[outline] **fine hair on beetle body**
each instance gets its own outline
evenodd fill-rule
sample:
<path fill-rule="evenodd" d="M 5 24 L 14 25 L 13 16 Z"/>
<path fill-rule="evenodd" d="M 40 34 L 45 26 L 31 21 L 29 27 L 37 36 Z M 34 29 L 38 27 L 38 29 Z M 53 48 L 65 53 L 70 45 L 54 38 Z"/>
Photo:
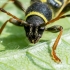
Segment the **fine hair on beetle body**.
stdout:
<path fill-rule="evenodd" d="M 38 42 L 40 38 L 41 38 L 44 31 L 48 31 L 54 33 L 60 32 L 59 33 L 52 47 L 51 55 L 53 60 L 58 63 L 61 62 L 60 58 L 58 58 L 55 51 L 57 47 L 59 41 L 61 37 L 63 31 L 63 27 L 59 25 L 56 25 L 46 28 L 46 26 L 60 19 L 62 19 L 66 17 L 70 17 L 70 14 L 66 15 L 62 15 L 64 14 L 68 11 L 70 10 L 70 9 L 67 8 L 70 8 L 70 0 L 32 0 L 30 1 L 31 5 L 26 9 L 28 10 L 25 10 L 22 4 L 19 0 L 9 0 L 4 4 L 3 3 L 2 7 L 0 7 L 0 11 L 7 14 L 8 15 L 12 17 L 13 18 L 8 19 L 2 26 L 0 29 L 0 34 L 1 34 L 7 23 L 8 22 L 9 22 L 17 26 L 24 27 L 24 29 L 26 33 L 26 35 L 28 39 L 31 43 L 35 43 L 34 44 Z M 20 18 L 17 17 L 8 12 L 9 11 L 4 10 L 4 8 L 8 3 L 9 1 L 13 1 L 13 4 L 18 8 L 25 13 L 25 21 L 20 19 Z"/>

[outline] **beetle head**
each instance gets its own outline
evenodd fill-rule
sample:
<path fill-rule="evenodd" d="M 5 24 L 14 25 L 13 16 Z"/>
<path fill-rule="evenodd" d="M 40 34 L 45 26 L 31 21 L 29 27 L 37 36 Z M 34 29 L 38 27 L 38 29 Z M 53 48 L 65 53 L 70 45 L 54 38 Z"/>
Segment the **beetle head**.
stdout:
<path fill-rule="evenodd" d="M 44 27 L 39 26 L 35 26 L 31 25 L 29 26 L 24 26 L 25 32 L 26 30 L 26 35 L 31 43 L 36 43 L 41 37 L 43 33 L 44 29 Z"/>
<path fill-rule="evenodd" d="M 30 25 L 24 26 L 24 27 L 26 34 L 26 35 L 31 43 L 36 43 L 41 37 L 44 31 L 45 27 L 44 25 L 43 27 L 44 20 L 40 17 L 35 15 L 33 16 L 29 16 L 26 20 L 26 22 Z"/>

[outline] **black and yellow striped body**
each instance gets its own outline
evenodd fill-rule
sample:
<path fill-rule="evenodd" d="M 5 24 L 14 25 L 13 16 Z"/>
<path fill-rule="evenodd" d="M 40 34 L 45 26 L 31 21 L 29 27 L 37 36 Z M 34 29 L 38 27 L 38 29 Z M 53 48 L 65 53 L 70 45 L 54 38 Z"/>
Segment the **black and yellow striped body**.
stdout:
<path fill-rule="evenodd" d="M 26 19 L 27 21 L 28 17 L 32 16 L 36 16 L 34 15 L 38 16 L 44 20 L 44 23 L 46 23 L 50 20 L 56 17 L 58 12 L 59 12 L 59 11 L 63 4 L 64 0 L 31 0 L 31 7 L 30 5 L 26 12 Z"/>
<path fill-rule="evenodd" d="M 41 2 L 36 2 L 34 3 L 27 9 L 26 14 L 26 19 L 27 21 L 30 17 L 31 16 L 37 16 L 43 19 L 44 21 L 44 23 L 46 23 L 50 20 L 52 19 L 52 13 L 50 9 L 47 4 L 45 4 Z M 29 17 L 29 18 L 28 19 L 28 17 Z"/>
<path fill-rule="evenodd" d="M 66 0 L 31 0 L 31 4 L 26 11 L 25 15 L 26 17 L 26 22 L 29 24 L 31 24 L 31 27 L 27 26 L 24 26 L 25 32 L 26 30 L 26 35 L 32 43 L 36 43 L 37 42 L 39 38 L 41 38 L 42 35 L 44 31 L 45 27 L 46 26 L 40 26 L 46 24 L 47 24 L 47 22 L 57 17 L 60 13 L 62 10 L 64 6 L 65 8 L 65 4 L 64 3 L 68 1 Z"/>

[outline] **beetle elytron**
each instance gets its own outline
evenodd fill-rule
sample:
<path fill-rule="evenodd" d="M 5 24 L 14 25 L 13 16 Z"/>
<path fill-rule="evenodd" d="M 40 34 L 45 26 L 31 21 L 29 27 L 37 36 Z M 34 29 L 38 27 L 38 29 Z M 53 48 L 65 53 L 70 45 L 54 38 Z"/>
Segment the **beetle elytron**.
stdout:
<path fill-rule="evenodd" d="M 11 18 L 4 23 L 0 29 L 0 34 L 1 34 L 3 30 L 7 23 L 8 22 L 10 22 L 15 25 L 19 26 L 24 27 L 26 34 L 26 35 L 31 43 L 36 43 L 41 37 L 44 31 L 49 31 L 54 33 L 59 32 L 59 34 L 57 38 L 54 43 L 53 47 L 52 48 L 51 55 L 55 62 L 56 61 L 58 63 L 62 61 L 57 57 L 57 56 L 55 52 L 57 46 L 59 41 L 62 34 L 63 27 L 59 25 L 57 25 L 47 28 L 45 28 L 45 26 L 58 20 L 62 18 L 69 17 L 70 17 L 70 14 L 66 15 L 63 16 L 64 13 L 68 11 L 69 11 L 70 4 L 70 0 L 31 0 L 31 5 L 27 8 L 26 12 L 22 5 L 18 0 L 8 0 L 8 2 L 11 1 L 13 1 L 13 4 L 23 11 L 25 13 L 26 21 L 24 21 L 18 18 L 10 13 L 3 9 L 7 4 L 8 3 L 3 4 L 3 5 L 0 9 L 1 12 L 3 12 L 12 17 L 13 18 Z"/>

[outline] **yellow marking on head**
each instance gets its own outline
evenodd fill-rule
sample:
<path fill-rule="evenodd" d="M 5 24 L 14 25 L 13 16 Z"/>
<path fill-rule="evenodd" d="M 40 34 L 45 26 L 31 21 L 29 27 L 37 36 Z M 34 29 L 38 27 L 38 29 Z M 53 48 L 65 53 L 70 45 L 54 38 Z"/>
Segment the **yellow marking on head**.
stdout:
<path fill-rule="evenodd" d="M 42 3 L 47 2 L 47 0 L 40 0 Z"/>
<path fill-rule="evenodd" d="M 47 18 L 41 13 L 34 11 L 31 12 L 26 15 L 26 20 L 29 16 L 34 15 L 36 15 L 42 18 L 45 22 L 46 24 L 48 22 Z"/>
<path fill-rule="evenodd" d="M 58 0 L 55 0 L 55 2 L 57 2 L 61 7 L 62 3 Z"/>

